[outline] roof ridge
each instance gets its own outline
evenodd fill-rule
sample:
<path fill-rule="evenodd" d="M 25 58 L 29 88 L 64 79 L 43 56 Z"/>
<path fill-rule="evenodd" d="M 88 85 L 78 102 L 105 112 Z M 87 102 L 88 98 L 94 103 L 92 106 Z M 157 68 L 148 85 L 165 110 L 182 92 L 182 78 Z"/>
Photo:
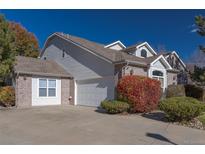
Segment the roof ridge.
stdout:
<path fill-rule="evenodd" d="M 61 32 L 59 33 L 58 31 L 57 34 L 61 34 L 59 35 L 66 37 L 67 39 L 71 39 L 73 37 L 83 40 L 91 42 L 101 46 L 104 47 L 104 44 L 101 44 L 101 43 L 90 40 L 86 39 L 87 38 L 82 38 L 82 37 L 68 34 Z M 112 48 L 111 50 L 113 50 Z"/>
<path fill-rule="evenodd" d="M 80 36 L 75 36 L 68 34 L 57 32 L 50 36 L 55 36 L 55 35 L 64 39 L 71 42 L 72 44 L 72 42 L 80 47 L 84 48 L 100 57 L 113 63 L 124 61 L 133 61 L 137 63 L 143 63 L 146 65 L 147 65 L 147 61 L 143 58 L 140 58 L 133 55 L 131 55 L 127 53 L 123 50 L 118 50 L 118 51 L 113 49 L 105 48 L 104 45 L 101 44 L 84 38 L 78 37 Z M 138 44 L 142 44 L 141 42 Z M 135 45 L 137 45 L 136 43 Z"/>

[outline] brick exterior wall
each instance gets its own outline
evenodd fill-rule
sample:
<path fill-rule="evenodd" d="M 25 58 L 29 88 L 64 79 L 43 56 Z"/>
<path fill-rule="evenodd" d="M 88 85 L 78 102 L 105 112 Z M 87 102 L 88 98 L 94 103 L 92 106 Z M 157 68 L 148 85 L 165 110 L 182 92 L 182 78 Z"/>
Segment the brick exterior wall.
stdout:
<path fill-rule="evenodd" d="M 74 105 L 74 81 L 69 79 L 61 79 L 61 103 L 62 105 L 66 105 L 70 104 Z M 73 98 L 69 100 L 70 95 L 72 97 Z"/>
<path fill-rule="evenodd" d="M 17 77 L 16 78 L 15 84 L 16 102 L 16 107 L 19 108 L 27 108 L 32 106 L 32 76 L 20 75 Z M 63 79 L 65 78 L 61 79 L 61 104 L 63 105 L 74 104 L 74 81 L 70 79 Z M 71 95 L 72 99 L 70 101 L 69 98 Z"/>
<path fill-rule="evenodd" d="M 17 77 L 16 78 L 15 92 L 16 94 L 16 106 L 19 108 L 24 108 L 31 107 L 32 101 L 32 77 L 30 76 L 19 76 Z"/>

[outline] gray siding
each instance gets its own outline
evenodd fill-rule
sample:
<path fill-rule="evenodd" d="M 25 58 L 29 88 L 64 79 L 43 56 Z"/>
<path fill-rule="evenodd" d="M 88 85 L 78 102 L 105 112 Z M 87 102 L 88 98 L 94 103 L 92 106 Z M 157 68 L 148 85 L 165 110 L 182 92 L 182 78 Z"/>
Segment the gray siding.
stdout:
<path fill-rule="evenodd" d="M 77 46 L 76 45 L 56 37 L 52 40 L 51 40 L 42 56 L 42 60 L 45 56 L 48 59 L 52 59 L 56 61 L 59 64 L 73 76 L 74 76 L 75 80 L 83 80 L 93 78 L 97 78 L 109 76 L 114 76 L 114 66 L 110 63 L 92 54 Z M 63 58 L 63 50 L 65 55 Z"/>

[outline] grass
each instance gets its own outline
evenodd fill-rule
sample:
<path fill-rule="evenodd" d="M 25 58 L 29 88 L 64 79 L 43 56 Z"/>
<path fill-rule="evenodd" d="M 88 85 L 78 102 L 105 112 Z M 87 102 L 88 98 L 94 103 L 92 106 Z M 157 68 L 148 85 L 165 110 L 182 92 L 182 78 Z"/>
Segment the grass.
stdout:
<path fill-rule="evenodd" d="M 198 119 L 201 123 L 202 121 L 202 123 L 205 127 L 205 111 L 203 114 L 198 117 Z"/>

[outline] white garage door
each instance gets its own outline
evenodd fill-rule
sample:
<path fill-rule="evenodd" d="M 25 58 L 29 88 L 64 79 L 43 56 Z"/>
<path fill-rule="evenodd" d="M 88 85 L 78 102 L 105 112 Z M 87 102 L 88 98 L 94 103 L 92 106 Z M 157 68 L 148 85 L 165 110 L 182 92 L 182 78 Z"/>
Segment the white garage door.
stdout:
<path fill-rule="evenodd" d="M 114 78 L 112 77 L 105 77 L 107 78 L 102 78 L 86 80 L 76 81 L 76 94 L 77 92 L 76 99 L 76 103 L 77 105 L 94 106 L 100 106 L 101 101 L 105 100 L 106 99 L 114 99 Z"/>

